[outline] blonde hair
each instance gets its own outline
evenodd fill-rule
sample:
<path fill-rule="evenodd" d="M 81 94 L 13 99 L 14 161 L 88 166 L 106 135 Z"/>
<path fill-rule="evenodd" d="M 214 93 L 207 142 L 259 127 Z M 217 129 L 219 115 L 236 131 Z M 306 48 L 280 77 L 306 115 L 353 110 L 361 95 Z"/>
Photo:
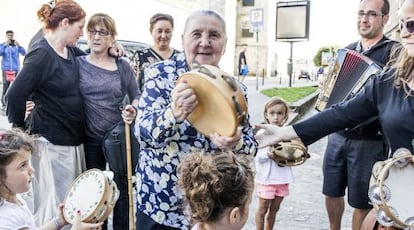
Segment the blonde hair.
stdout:
<path fill-rule="evenodd" d="M 398 44 L 400 45 L 395 45 L 391 51 L 390 58 L 388 65 L 389 68 L 385 70 L 388 72 L 395 71 L 394 74 L 395 75 L 394 82 L 396 88 L 400 89 L 402 88 L 408 97 L 413 95 L 413 90 L 409 87 L 408 82 L 414 81 L 414 58 L 409 56 L 407 51 L 402 44 Z"/>
<path fill-rule="evenodd" d="M 265 123 L 269 123 L 269 122 L 266 118 L 266 114 L 269 108 L 276 105 L 280 104 L 280 105 L 284 106 L 285 110 L 285 117 L 284 122 L 286 122 L 288 120 L 289 116 L 289 107 L 287 102 L 281 98 L 277 97 L 273 97 L 265 104 L 264 109 L 264 111 L 263 116 L 264 114 L 264 119 Z"/>

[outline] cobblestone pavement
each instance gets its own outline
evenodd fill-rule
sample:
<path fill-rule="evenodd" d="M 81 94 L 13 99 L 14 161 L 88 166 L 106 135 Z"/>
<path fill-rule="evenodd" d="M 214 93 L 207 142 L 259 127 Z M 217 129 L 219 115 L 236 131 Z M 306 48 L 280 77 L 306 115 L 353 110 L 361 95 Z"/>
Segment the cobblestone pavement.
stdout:
<path fill-rule="evenodd" d="M 323 178 L 322 171 L 322 167 L 323 155 L 326 147 L 327 139 L 326 137 L 309 146 L 309 152 L 312 156 L 304 164 L 293 167 L 294 182 L 290 184 L 290 195 L 285 198 L 276 217 L 276 223 L 274 229 L 283 230 L 329 230 L 329 225 L 327 215 L 325 209 L 324 197 L 322 193 L 322 182 Z M 266 79 L 263 86 L 260 80 L 258 90 L 256 90 L 256 79 L 246 79 L 245 83 L 248 87 L 249 91 L 248 97 L 249 101 L 249 112 L 251 115 L 251 123 L 255 124 L 263 121 L 263 108 L 264 104 L 268 98 L 260 93 L 260 89 L 276 87 L 286 87 L 286 83 L 282 83 L 277 79 Z M 249 218 L 243 230 L 255 230 L 255 213 L 257 209 L 258 198 L 255 192 L 250 207 L 250 211 Z M 344 215 L 342 219 L 342 230 L 351 230 L 352 208 L 346 206 Z M 311 85 L 316 83 L 303 79 L 296 82 L 291 86 Z M 318 111 L 312 109 L 301 119 L 305 119 Z"/>

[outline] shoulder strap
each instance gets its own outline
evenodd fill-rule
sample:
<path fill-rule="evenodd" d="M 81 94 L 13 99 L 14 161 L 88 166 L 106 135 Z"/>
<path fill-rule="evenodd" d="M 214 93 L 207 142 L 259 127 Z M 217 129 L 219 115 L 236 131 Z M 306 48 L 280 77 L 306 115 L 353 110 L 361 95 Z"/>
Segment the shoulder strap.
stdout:
<path fill-rule="evenodd" d="M 123 105 L 129 104 L 130 102 L 128 94 L 128 92 L 126 84 L 126 80 L 124 76 L 124 71 L 122 66 L 122 62 L 121 58 L 117 57 L 116 58 L 116 63 L 118 71 L 120 78 L 121 85 L 121 89 L 124 95 Z"/>

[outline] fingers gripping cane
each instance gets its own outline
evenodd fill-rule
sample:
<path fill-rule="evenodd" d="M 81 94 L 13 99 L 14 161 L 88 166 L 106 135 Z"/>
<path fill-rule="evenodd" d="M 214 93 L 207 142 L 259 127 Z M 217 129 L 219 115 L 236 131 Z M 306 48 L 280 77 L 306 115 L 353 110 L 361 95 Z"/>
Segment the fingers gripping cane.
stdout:
<path fill-rule="evenodd" d="M 129 124 L 125 122 L 125 132 L 126 144 L 127 164 L 127 175 L 128 185 L 129 205 L 129 224 L 130 228 L 129 229 L 135 230 L 134 211 L 133 201 L 132 182 L 132 164 L 131 151 L 130 130 L 130 126 Z"/>

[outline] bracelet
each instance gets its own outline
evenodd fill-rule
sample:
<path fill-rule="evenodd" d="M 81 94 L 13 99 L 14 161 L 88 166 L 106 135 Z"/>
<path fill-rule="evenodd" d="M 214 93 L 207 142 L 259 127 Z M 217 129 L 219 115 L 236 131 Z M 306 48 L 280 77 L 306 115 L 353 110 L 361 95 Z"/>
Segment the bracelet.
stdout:
<path fill-rule="evenodd" d="M 54 223 L 57 230 L 59 230 L 61 227 L 58 220 L 58 217 L 55 217 L 53 220 Z"/>

